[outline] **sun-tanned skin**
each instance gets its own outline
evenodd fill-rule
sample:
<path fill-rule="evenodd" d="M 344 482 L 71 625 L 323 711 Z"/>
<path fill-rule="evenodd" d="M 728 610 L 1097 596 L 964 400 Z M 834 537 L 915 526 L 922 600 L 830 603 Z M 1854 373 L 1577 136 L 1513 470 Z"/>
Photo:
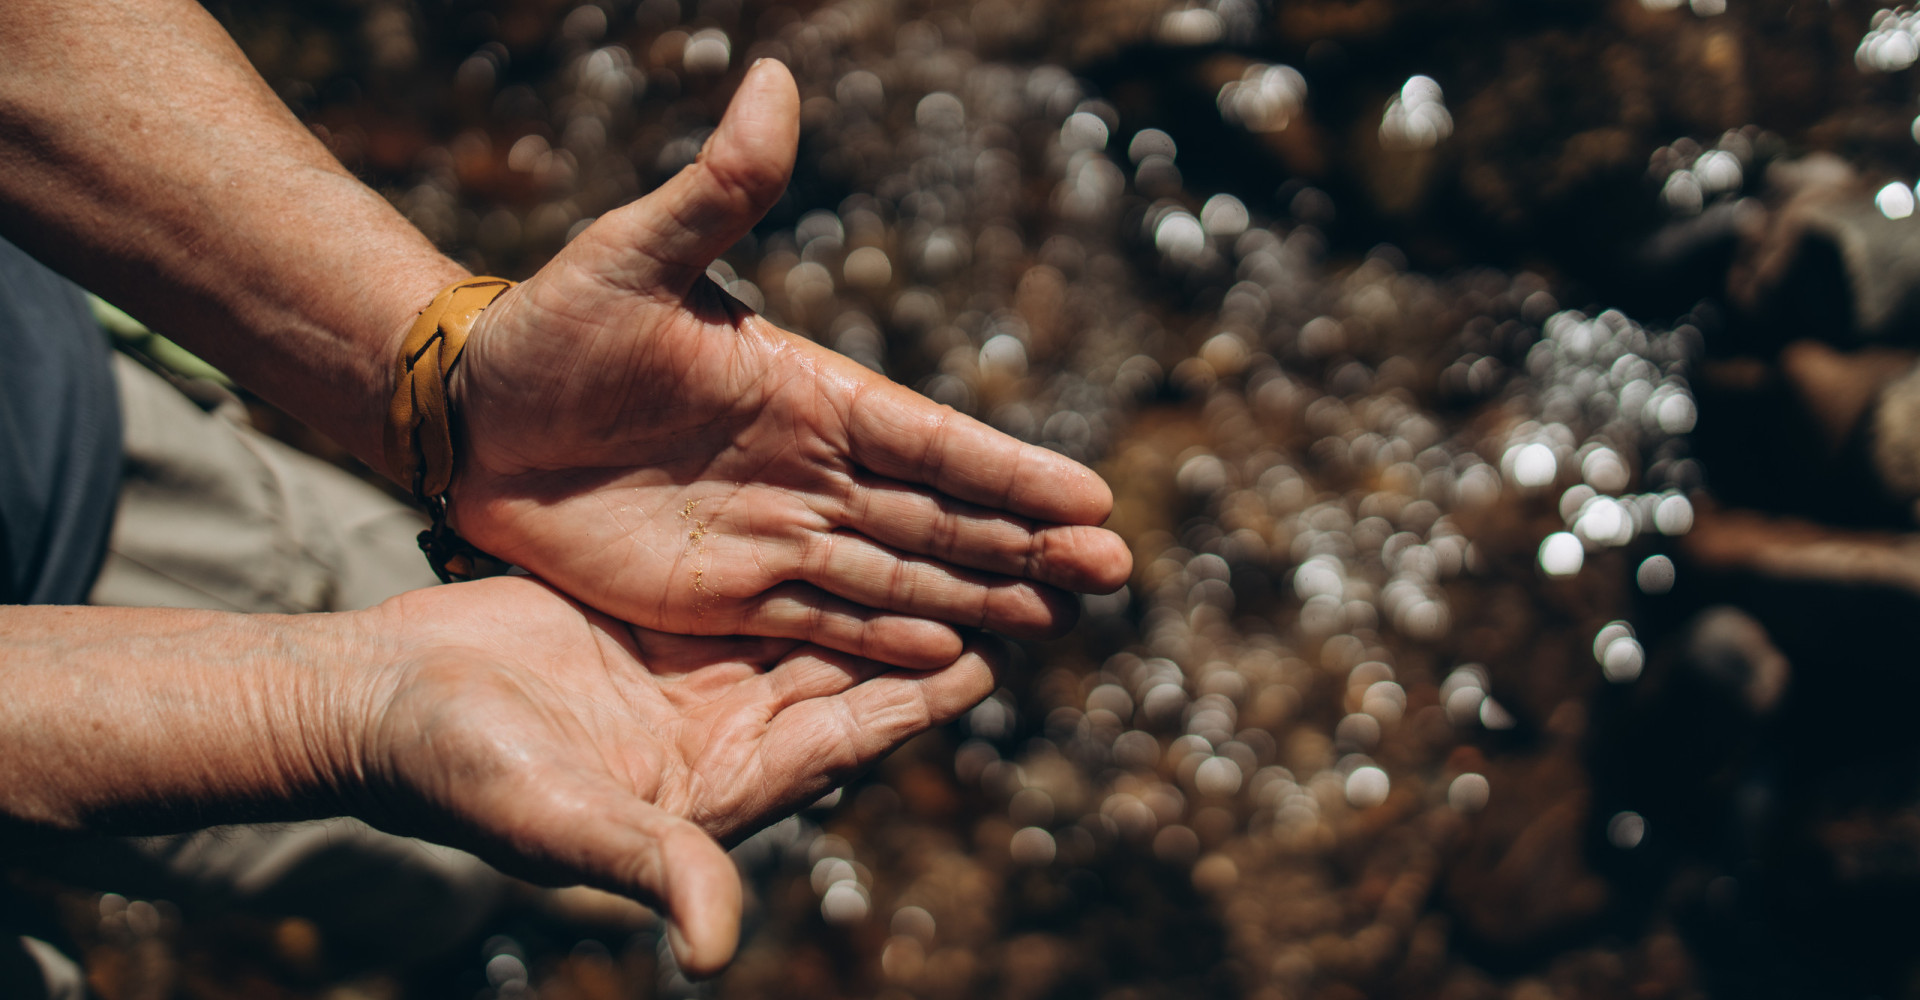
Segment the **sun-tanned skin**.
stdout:
<path fill-rule="evenodd" d="M 453 494 L 458 526 L 477 544 L 529 568 L 597 607 L 658 629 L 797 637 L 905 665 L 943 664 L 959 651 L 958 634 L 919 617 L 1033 637 L 1055 633 L 1073 621 L 1074 603 L 1060 588 L 1109 592 L 1125 581 L 1131 561 L 1118 537 L 1094 526 L 1108 514 L 1112 494 L 1089 470 L 1052 452 L 1020 443 L 751 314 L 705 278 L 705 267 L 769 208 L 785 186 L 797 137 L 798 96 L 783 66 L 767 61 L 753 68 L 701 159 L 656 192 L 591 226 L 544 271 L 484 312 L 455 377 L 470 443 Z"/>
<path fill-rule="evenodd" d="M 795 809 L 913 735 L 956 717 L 993 690 L 992 653 L 977 645 L 937 672 L 906 671 L 795 641 L 685 637 L 634 628 L 580 607 L 527 580 L 503 579 L 404 594 L 373 612 L 400 621 L 379 629 L 412 636 L 395 664 L 375 673 L 372 720 L 354 766 L 380 798 L 363 811 L 393 828 L 466 847 L 506 869 L 548 883 L 578 880 L 663 903 L 679 927 L 678 949 L 695 972 L 716 970 L 732 952 L 741 907 L 737 869 L 720 847 Z M 510 631 L 493 624 L 508 617 L 517 625 Z"/>
<path fill-rule="evenodd" d="M 994 689 L 990 652 L 975 647 L 938 671 L 908 671 L 790 640 L 687 637 L 641 630 L 584 608 L 529 578 L 500 578 L 407 593 L 364 612 L 293 617 L 150 609 L 22 607 L 0 615 L 0 844 L 97 831 L 152 833 L 241 820 L 272 821 L 352 813 L 385 828 L 467 848 L 505 870 L 550 883 L 586 882 L 660 905 L 674 919 L 677 954 L 691 973 L 715 972 L 733 953 L 741 907 L 737 871 L 721 846 L 812 799 L 910 736 L 955 717 Z"/>
<path fill-rule="evenodd" d="M 1035 636 L 1065 630 L 1075 607 L 1061 588 L 1114 590 L 1131 570 L 1124 543 L 1101 528 L 1112 494 L 1091 471 L 1050 451 L 1021 443 L 751 315 L 704 280 L 705 267 L 758 220 L 783 191 L 797 145 L 798 92 L 784 66 L 770 60 L 752 67 L 698 162 L 649 195 L 602 218 L 537 274 L 483 313 L 454 379 L 467 459 L 451 493 L 455 524 L 478 545 L 526 566 L 597 608 L 661 630 L 795 637 L 902 665 L 933 666 L 958 653 L 957 624 Z M 414 313 L 443 285 L 465 276 L 392 209 L 343 170 L 277 100 L 207 14 L 184 0 L 98 4 L 20 0 L 0 10 L 0 232 L 150 322 L 377 467 L 395 354 Z"/>
<path fill-rule="evenodd" d="M 108 608 L 0 608 L 0 838 L 170 830 L 214 823 L 350 813 L 471 848 L 506 868 L 553 881 L 587 881 L 663 905 L 687 971 L 717 971 L 735 948 L 740 888 L 719 843 L 770 820 L 910 735 L 954 716 L 992 690 L 992 670 L 956 627 L 1049 635 L 1071 623 L 1070 590 L 1113 590 L 1131 571 L 1125 545 L 1103 528 L 1111 493 L 1086 468 L 993 431 L 748 313 L 703 279 L 704 269 L 777 199 L 794 159 L 798 97 L 785 67 L 765 62 L 751 69 L 700 161 L 651 194 L 600 219 L 551 263 L 483 314 L 452 384 L 465 444 L 450 496 L 455 525 L 476 543 L 539 574 L 417 591 L 362 613 L 294 618 Z M 192 0 L 14 0 L 0 6 L 0 233 L 173 337 L 377 467 L 395 353 L 416 310 L 464 272 L 341 167 L 282 106 L 214 21 Z"/>

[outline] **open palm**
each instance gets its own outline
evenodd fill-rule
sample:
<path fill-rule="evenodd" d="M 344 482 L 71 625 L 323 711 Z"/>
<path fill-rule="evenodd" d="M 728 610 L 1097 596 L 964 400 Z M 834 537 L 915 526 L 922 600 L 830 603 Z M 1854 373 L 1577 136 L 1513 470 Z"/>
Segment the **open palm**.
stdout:
<path fill-rule="evenodd" d="M 987 627 L 1024 637 L 1056 633 L 1072 623 L 1075 605 L 1062 589 L 1108 592 L 1126 580 L 1131 560 L 1118 537 L 1096 527 L 1108 514 L 1112 495 L 1093 472 L 1057 454 L 1018 442 L 755 316 L 704 277 L 709 262 L 748 231 L 784 189 L 797 141 L 797 93 L 783 66 L 765 61 L 750 72 L 700 160 L 651 195 L 598 221 L 543 270 L 483 313 L 455 379 L 468 442 L 451 495 L 455 524 L 474 544 L 533 571 L 602 611 L 648 627 L 686 633 L 796 638 L 900 665 L 938 666 L 960 654 L 960 635 L 943 623 Z"/>
<path fill-rule="evenodd" d="M 508 577 L 412 592 L 374 609 L 380 634 L 401 637 L 393 664 L 377 673 L 359 760 L 382 799 L 372 814 L 387 826 L 469 848 L 510 871 L 548 882 L 586 882 L 661 904 L 673 918 L 689 971 L 715 971 L 732 955 L 741 895 L 735 868 L 719 846 L 787 813 L 913 735 L 956 716 L 993 690 L 993 672 L 982 652 L 971 650 L 938 672 L 895 672 L 875 662 L 791 641 L 683 637 L 649 632 L 583 608 L 532 579 Z"/>

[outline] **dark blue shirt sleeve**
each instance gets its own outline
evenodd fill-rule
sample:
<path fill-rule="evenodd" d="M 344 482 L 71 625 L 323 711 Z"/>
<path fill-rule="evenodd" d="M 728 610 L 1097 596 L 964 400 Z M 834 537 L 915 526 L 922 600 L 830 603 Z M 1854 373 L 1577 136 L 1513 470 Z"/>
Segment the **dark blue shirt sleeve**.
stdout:
<path fill-rule="evenodd" d="M 12 245 L 0 239 L 0 603 L 82 604 L 99 569 L 111 527 L 121 473 L 121 424 L 107 338 L 93 318 L 81 290 Z"/>

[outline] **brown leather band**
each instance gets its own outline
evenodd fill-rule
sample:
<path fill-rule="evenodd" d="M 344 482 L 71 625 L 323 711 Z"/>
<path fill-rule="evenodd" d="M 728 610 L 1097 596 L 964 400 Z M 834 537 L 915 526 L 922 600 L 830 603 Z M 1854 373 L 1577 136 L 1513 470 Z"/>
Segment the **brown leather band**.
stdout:
<path fill-rule="evenodd" d="M 390 405 L 385 437 L 385 457 L 391 474 L 424 502 L 444 494 L 450 483 L 454 467 L 454 448 L 451 435 L 451 415 L 447 395 L 447 381 L 464 348 L 471 328 L 481 312 L 515 283 L 498 277 L 474 277 L 455 283 L 442 290 L 419 315 L 406 338 L 398 360 L 395 392 Z"/>

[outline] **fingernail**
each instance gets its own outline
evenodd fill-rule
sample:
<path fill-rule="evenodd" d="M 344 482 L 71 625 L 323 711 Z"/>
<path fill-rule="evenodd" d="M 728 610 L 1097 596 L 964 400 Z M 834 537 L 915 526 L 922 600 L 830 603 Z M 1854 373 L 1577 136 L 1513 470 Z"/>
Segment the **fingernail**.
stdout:
<path fill-rule="evenodd" d="M 669 920 L 666 924 L 666 930 L 670 949 L 677 963 L 684 969 L 687 965 L 690 959 L 691 948 L 677 924 Z"/>

